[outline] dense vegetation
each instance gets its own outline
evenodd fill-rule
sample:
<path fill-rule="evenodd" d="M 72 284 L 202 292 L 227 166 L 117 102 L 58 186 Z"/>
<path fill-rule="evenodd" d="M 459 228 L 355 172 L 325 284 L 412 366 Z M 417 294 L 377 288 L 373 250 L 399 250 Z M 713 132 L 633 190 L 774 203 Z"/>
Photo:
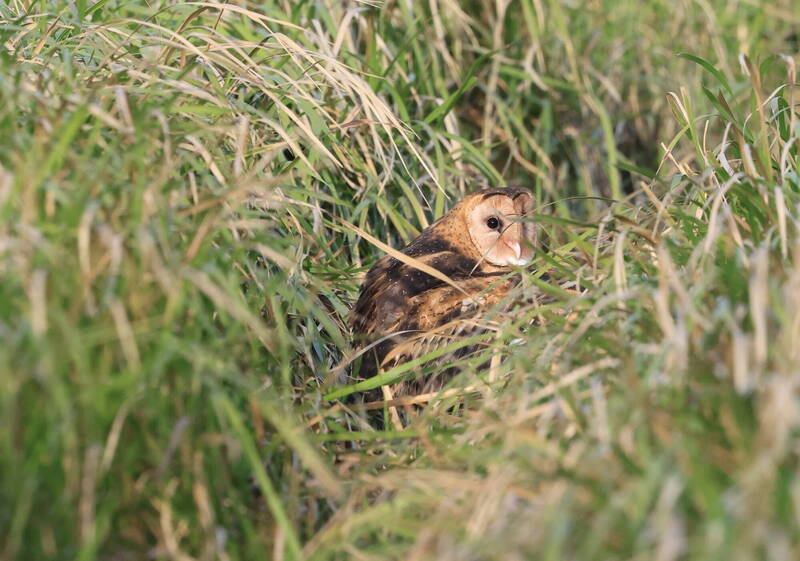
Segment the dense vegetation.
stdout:
<path fill-rule="evenodd" d="M 10 1 L 0 4 L 0 559 L 628 559 L 800 559 L 800 113 L 797 83 L 800 7 L 795 0 L 700 0 L 292 1 L 253 2 Z M 377 430 L 348 406 L 349 312 L 363 274 L 381 254 L 377 241 L 399 248 L 467 191 L 497 184 L 529 186 L 537 197 L 543 244 L 524 277 L 515 314 L 493 323 L 481 355 L 465 361 L 452 389 L 416 415 L 410 424 Z M 424 364 L 389 375 L 421 375 Z"/>

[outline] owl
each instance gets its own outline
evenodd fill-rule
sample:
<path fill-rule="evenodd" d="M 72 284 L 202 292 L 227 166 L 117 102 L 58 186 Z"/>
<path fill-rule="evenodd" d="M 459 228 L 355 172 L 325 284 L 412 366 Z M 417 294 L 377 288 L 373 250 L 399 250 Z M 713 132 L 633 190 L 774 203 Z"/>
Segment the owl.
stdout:
<path fill-rule="evenodd" d="M 509 274 L 514 266 L 524 266 L 532 260 L 536 240 L 534 224 L 530 221 L 534 200 L 530 192 L 525 188 L 504 187 L 484 189 L 469 195 L 402 249 L 401 253 L 446 275 L 452 283 L 419 269 L 418 265 L 387 255 L 380 259 L 367 273 L 352 314 L 352 325 L 355 346 L 364 350 L 357 378 L 365 379 L 402 362 L 421 356 L 465 333 L 465 328 L 474 329 L 475 322 L 458 321 L 475 316 L 501 299 L 519 280 L 518 276 Z M 393 386 L 393 397 L 439 390 L 455 372 L 450 369 Z"/>

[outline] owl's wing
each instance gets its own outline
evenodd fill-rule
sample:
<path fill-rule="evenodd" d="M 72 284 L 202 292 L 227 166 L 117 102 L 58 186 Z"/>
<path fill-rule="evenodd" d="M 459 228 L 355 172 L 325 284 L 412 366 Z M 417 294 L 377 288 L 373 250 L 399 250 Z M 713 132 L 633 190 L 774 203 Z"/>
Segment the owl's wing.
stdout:
<path fill-rule="evenodd" d="M 429 329 L 448 321 L 458 314 L 463 300 L 482 290 L 498 279 L 498 275 L 485 275 L 476 270 L 476 262 L 454 251 L 441 251 L 415 257 L 443 273 L 460 286 L 460 290 L 410 265 L 388 256 L 381 259 L 368 273 L 363 284 L 360 296 L 353 310 L 353 333 L 362 335 L 387 334 L 402 330 Z"/>
<path fill-rule="evenodd" d="M 375 343 L 363 358 L 359 371 L 359 378 L 368 378 L 376 374 L 385 360 L 398 345 L 427 331 L 441 326 L 465 313 L 464 305 L 494 283 L 503 284 L 502 274 L 483 273 L 476 262 L 456 251 L 450 250 L 450 246 L 434 238 L 426 239 L 424 247 L 419 240 L 403 251 L 446 275 L 460 287 L 460 289 L 389 256 L 382 258 L 367 274 L 358 300 L 353 310 L 352 319 L 355 347 L 362 347 Z M 498 286 L 488 291 L 495 297 L 506 291 Z"/>
<path fill-rule="evenodd" d="M 378 333 L 387 333 L 393 331 L 393 327 L 401 320 L 405 306 L 405 298 L 403 292 L 403 286 L 396 281 L 396 264 L 392 258 L 384 257 L 369 271 L 362 286 L 361 292 L 352 312 L 352 321 L 353 333 L 357 336 L 366 336 Z"/>

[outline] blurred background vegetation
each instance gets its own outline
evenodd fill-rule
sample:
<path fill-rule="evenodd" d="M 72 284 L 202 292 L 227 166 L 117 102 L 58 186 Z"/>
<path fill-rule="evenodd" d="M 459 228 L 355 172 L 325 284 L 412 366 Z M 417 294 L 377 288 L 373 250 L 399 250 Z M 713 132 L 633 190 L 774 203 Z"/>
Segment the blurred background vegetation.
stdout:
<path fill-rule="evenodd" d="M 795 0 L 494 0 L 335 0 L 250 2 L 7 1 L 0 6 L 0 559 L 658 559 L 790 559 L 800 557 L 799 403 L 800 365 L 800 177 L 797 76 L 800 6 Z M 517 312 L 495 325 L 483 355 L 465 362 L 454 387 L 480 387 L 431 404 L 407 426 L 378 431 L 336 398 L 349 380 L 348 312 L 362 275 L 382 253 L 361 232 L 399 248 L 467 192 L 489 185 L 524 185 L 536 193 L 543 244 L 522 284 Z M 475 368 L 489 356 L 495 358 L 488 373 Z M 523 296 L 547 294 L 546 305 Z"/>

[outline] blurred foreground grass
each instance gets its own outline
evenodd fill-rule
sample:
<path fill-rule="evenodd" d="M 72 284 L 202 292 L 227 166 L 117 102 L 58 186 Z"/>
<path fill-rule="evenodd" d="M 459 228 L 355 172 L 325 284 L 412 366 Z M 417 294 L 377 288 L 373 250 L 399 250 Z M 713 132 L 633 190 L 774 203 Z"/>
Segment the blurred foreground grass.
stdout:
<path fill-rule="evenodd" d="M 795 1 L 589 1 L 405 2 L 131 3 L 11 1 L 0 6 L 0 555 L 4 559 L 704 559 L 790 559 L 800 557 L 798 452 L 800 360 L 800 172 L 796 72 L 800 10 Z M 538 195 L 545 245 L 521 288 L 550 294 L 548 305 L 526 304 L 497 326 L 484 356 L 467 363 L 455 386 L 479 388 L 431 405 L 407 429 L 378 432 L 326 396 L 346 382 L 347 316 L 362 274 L 380 254 L 354 227 L 398 248 L 465 192 L 496 183 L 528 185 Z M 497 357 L 488 373 L 473 368 L 490 355 Z"/>

